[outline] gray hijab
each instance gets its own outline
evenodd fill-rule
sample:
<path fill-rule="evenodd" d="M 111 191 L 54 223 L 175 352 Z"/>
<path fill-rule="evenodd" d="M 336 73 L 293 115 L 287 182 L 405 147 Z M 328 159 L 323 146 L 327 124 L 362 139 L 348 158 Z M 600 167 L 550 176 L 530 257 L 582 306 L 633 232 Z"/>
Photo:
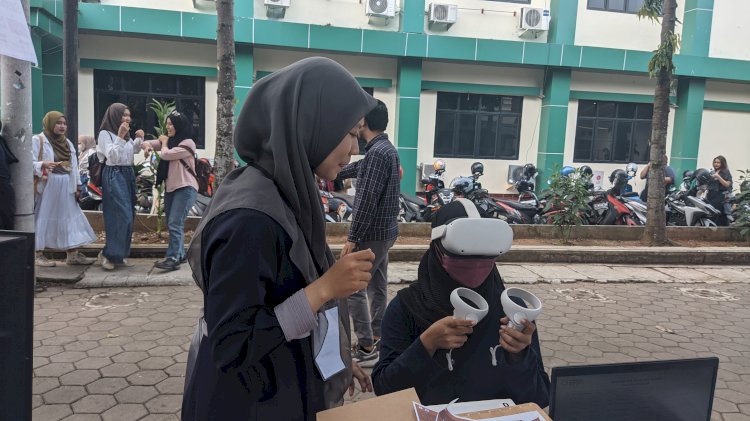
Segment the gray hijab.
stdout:
<path fill-rule="evenodd" d="M 272 218 L 285 230 L 292 240 L 290 258 L 309 284 L 320 277 L 335 261 L 325 239 L 325 221 L 313 172 L 338 145 L 350 129 L 366 114 L 376 106 L 376 100 L 366 93 L 343 66 L 327 58 L 314 57 L 299 61 L 264 78 L 253 86 L 239 115 L 235 129 L 234 142 L 237 153 L 249 165 L 232 171 L 224 180 L 214 196 L 194 235 L 188 251 L 188 258 L 196 283 L 205 291 L 200 258 L 202 229 L 216 216 L 228 210 L 244 208 L 260 211 Z M 351 379 L 351 372 L 349 317 L 345 300 L 339 300 L 339 307 L 342 357 L 348 369 L 326 381 L 326 393 L 329 407 L 339 401 Z M 320 332 L 314 332 L 316 352 L 319 348 Z M 329 303 L 326 308 L 334 307 L 338 303 Z"/>

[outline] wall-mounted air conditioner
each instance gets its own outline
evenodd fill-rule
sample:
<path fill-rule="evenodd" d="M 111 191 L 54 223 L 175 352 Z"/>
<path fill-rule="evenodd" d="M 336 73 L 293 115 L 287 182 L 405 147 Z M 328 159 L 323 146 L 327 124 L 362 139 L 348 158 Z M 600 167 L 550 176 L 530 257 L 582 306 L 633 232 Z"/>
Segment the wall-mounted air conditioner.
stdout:
<path fill-rule="evenodd" d="M 525 7 L 521 9 L 521 14 L 520 27 L 522 30 L 543 31 L 549 30 L 550 16 L 550 12 L 548 9 L 534 8 L 527 8 Z"/>
<path fill-rule="evenodd" d="M 266 5 L 266 16 L 271 19 L 283 19 L 285 15 L 286 9 L 291 6 L 291 0 L 264 0 L 264 4 Z"/>
<path fill-rule="evenodd" d="M 454 4 L 440 4 L 432 3 L 429 5 L 428 26 L 429 30 L 447 30 L 457 21 L 458 7 Z"/>
<path fill-rule="evenodd" d="M 366 0 L 366 14 L 369 18 L 369 22 L 372 24 L 381 25 L 386 25 L 390 19 L 395 17 L 396 13 L 396 0 Z"/>

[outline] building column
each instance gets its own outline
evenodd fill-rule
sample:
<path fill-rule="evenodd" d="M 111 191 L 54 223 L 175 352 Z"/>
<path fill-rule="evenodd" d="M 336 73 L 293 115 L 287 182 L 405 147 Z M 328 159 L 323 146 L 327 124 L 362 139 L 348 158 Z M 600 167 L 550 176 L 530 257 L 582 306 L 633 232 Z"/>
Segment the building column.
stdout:
<path fill-rule="evenodd" d="M 542 108 L 541 113 L 537 160 L 537 167 L 542 179 L 548 178 L 556 164 L 563 166 L 567 129 L 568 107 L 570 97 L 571 75 L 571 69 L 555 68 L 549 68 L 544 83 Z M 552 20 L 548 37 L 548 43 L 572 46 L 575 42 L 575 37 L 578 9 L 578 0 L 552 0 L 550 5 Z M 537 183 L 537 188 L 542 189 L 542 183 Z"/>
<path fill-rule="evenodd" d="M 537 157 L 537 167 L 542 179 L 547 179 L 556 165 L 562 166 L 566 141 L 568 110 L 568 106 L 570 95 L 571 73 L 570 69 L 551 69 L 545 83 L 543 100 L 540 120 L 539 145 Z M 542 183 L 538 183 L 540 189 Z"/>
<path fill-rule="evenodd" d="M 677 104 L 674 121 L 673 138 L 671 148 L 670 166 L 674 169 L 679 181 L 684 170 L 696 170 L 699 147 L 704 103 L 706 79 L 696 78 L 684 78 L 678 81 Z"/>
<path fill-rule="evenodd" d="M 235 107 L 235 121 L 253 84 L 254 73 L 253 52 L 252 45 L 246 44 L 235 44 L 235 62 L 236 70 L 235 93 L 236 104 Z"/>
<path fill-rule="evenodd" d="M 43 70 L 42 37 L 32 29 L 31 36 L 37 58 L 37 66 L 31 67 L 32 93 L 32 125 L 34 133 L 38 133 L 42 131 L 42 120 L 45 114 L 45 105 L 43 75 Z"/>
<path fill-rule="evenodd" d="M 422 74 L 422 59 L 408 58 L 400 58 L 398 66 L 397 96 L 396 115 L 396 132 L 395 139 L 403 173 L 401 181 L 401 191 L 412 196 L 415 192 L 418 180 L 417 167 L 417 154 L 419 127 L 420 101 Z"/>
<path fill-rule="evenodd" d="M 675 112 L 673 134 L 670 155 L 670 165 L 674 169 L 679 182 L 683 171 L 696 169 L 698 165 L 697 159 L 699 149 L 705 94 L 706 80 L 701 78 L 682 78 L 678 81 L 677 98 L 678 107 Z M 713 8 L 714 0 L 686 0 L 680 54 L 704 57 L 708 56 L 709 51 Z"/>

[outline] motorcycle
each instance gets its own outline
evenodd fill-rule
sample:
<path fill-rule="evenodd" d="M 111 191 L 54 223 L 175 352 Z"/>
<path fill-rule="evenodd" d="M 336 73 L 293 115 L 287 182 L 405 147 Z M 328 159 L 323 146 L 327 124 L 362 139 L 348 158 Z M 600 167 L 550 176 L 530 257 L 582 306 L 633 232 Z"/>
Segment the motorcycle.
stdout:
<path fill-rule="evenodd" d="M 481 217 L 486 218 L 497 218 L 506 220 L 503 208 L 496 203 L 487 190 L 482 188 L 481 184 L 478 180 L 483 173 L 483 165 L 475 162 L 472 166 L 472 177 L 466 177 L 461 176 L 454 178 L 451 183 L 451 189 L 457 197 L 462 197 L 472 201 L 475 205 Z"/>
<path fill-rule="evenodd" d="M 422 214 L 423 221 L 430 221 L 436 212 L 443 206 L 453 201 L 455 196 L 454 191 L 450 188 L 446 188 L 443 179 L 443 175 L 445 171 L 445 163 L 441 160 L 437 160 L 433 165 L 435 172 L 424 178 L 420 181 L 424 186 L 424 188 L 427 205 Z"/>
<path fill-rule="evenodd" d="M 425 222 L 423 216 L 427 208 L 427 205 L 424 199 L 415 196 L 411 196 L 401 193 L 399 197 L 399 214 L 398 218 L 399 222 Z"/>
<path fill-rule="evenodd" d="M 102 192 L 101 188 L 94 185 L 94 184 L 90 182 L 83 187 L 87 194 L 82 196 L 79 202 L 79 205 L 82 210 L 93 210 L 102 211 Z"/>
<path fill-rule="evenodd" d="M 321 200 L 321 204 L 324 215 L 327 222 L 344 222 L 351 214 L 351 208 L 347 206 L 346 202 L 334 196 L 329 192 L 323 190 L 319 190 Z"/>
<path fill-rule="evenodd" d="M 514 188 L 518 191 L 519 195 L 518 200 L 503 199 L 499 198 L 494 200 L 499 206 L 503 208 L 508 223 L 515 224 L 539 224 L 542 220 L 541 214 L 544 207 L 542 202 L 533 191 L 535 187 L 534 180 L 537 173 L 536 167 L 532 164 L 526 164 L 523 168 L 523 173 L 514 183 Z"/>
<path fill-rule="evenodd" d="M 606 212 L 601 220 L 601 225 L 626 225 L 631 226 L 642 225 L 641 221 L 635 213 L 632 207 L 627 206 L 625 202 L 626 199 L 622 197 L 628 181 L 628 175 L 624 170 L 618 169 L 613 172 L 609 177 L 610 181 L 613 185 L 611 189 L 607 191 L 606 196 L 608 204 Z"/>
<path fill-rule="evenodd" d="M 189 216 L 193 216 L 200 217 L 204 214 L 211 200 L 211 197 L 200 194 L 197 194 L 195 202 L 189 211 Z"/>

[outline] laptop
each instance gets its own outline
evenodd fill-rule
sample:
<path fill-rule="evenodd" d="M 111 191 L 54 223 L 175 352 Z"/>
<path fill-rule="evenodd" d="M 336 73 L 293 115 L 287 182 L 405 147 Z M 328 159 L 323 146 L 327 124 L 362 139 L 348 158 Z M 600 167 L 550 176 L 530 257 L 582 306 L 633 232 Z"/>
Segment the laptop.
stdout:
<path fill-rule="evenodd" d="M 556 367 L 552 368 L 549 414 L 554 421 L 710 421 L 719 360 L 715 357 L 703 358 L 580 366 Z"/>

